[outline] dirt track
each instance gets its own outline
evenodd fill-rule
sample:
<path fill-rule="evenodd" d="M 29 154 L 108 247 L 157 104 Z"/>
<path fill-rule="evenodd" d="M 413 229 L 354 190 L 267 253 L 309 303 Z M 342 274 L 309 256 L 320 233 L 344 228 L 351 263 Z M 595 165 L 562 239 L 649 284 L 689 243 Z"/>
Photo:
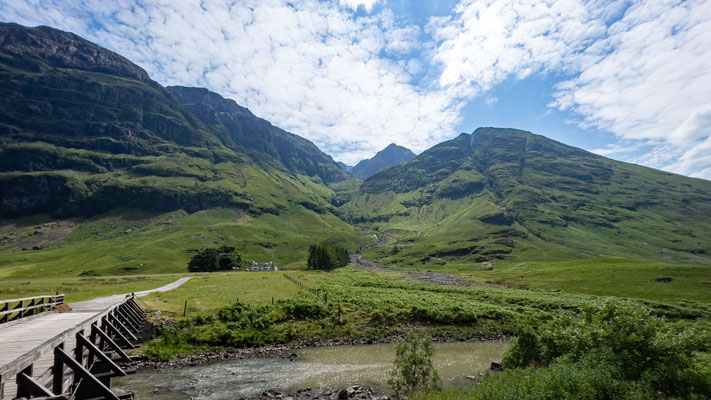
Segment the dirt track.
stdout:
<path fill-rule="evenodd" d="M 461 279 L 454 274 L 449 273 L 431 272 L 407 271 L 389 268 L 382 268 L 376 263 L 363 259 L 360 254 L 351 254 L 351 261 L 357 270 L 365 270 L 385 272 L 393 272 L 405 275 L 410 280 L 426 283 L 451 286 L 475 286 L 476 282 Z"/>

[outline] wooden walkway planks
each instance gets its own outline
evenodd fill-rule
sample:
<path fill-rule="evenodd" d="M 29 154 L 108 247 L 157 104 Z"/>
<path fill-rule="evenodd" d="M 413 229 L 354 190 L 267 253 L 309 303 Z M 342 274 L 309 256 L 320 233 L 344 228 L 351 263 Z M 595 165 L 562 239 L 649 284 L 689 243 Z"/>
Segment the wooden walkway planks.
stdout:
<path fill-rule="evenodd" d="M 30 353 L 34 352 L 41 344 L 51 341 L 62 333 L 82 327 L 95 317 L 97 313 L 89 311 L 87 312 L 51 313 L 44 316 L 13 325 L 0 330 L 0 373 L 15 361 Z"/>
<path fill-rule="evenodd" d="M 61 343 L 65 343 L 65 349 L 73 349 L 76 332 L 90 329 L 91 323 L 98 320 L 109 312 L 115 306 L 126 300 L 126 294 L 105 297 L 87 301 L 71 303 L 72 311 L 65 313 L 47 313 L 36 317 L 18 321 L 8 326 L 0 325 L 0 375 L 3 379 L 3 383 L 7 383 L 8 376 L 12 378 L 30 363 L 34 363 L 33 377 L 39 377 L 46 374 L 53 362 L 53 349 Z M 135 293 L 138 297 L 154 292 L 160 292 L 174 289 L 191 279 L 187 277 L 156 289 Z M 0 398 L 7 398 L 9 388 L 5 387 L 5 393 L 0 392 Z"/>

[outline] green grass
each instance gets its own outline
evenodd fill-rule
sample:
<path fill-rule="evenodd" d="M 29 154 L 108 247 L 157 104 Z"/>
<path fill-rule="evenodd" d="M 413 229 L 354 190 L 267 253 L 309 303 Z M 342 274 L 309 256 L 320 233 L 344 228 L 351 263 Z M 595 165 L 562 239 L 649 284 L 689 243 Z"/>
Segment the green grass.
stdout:
<path fill-rule="evenodd" d="M 296 207 L 275 215 L 270 213 L 254 216 L 238 210 L 212 209 L 190 214 L 181 211 L 159 214 L 127 210 L 121 210 L 86 220 L 59 221 L 47 218 L 33 218 L 0 227 L 0 236 L 11 237 L 11 244 L 0 245 L 0 278 L 33 278 L 78 276 L 82 274 L 109 275 L 187 272 L 187 264 L 193 252 L 197 249 L 219 245 L 235 246 L 245 260 L 273 261 L 281 267 L 304 268 L 308 245 L 328 239 L 337 239 L 350 248 L 357 248 L 366 236 L 358 232 L 341 220 L 330 214 L 322 215 L 302 207 Z M 32 250 L 32 246 L 41 246 L 42 250 Z"/>
<path fill-rule="evenodd" d="M 292 299 L 299 293 L 299 289 L 291 282 L 287 280 L 283 276 L 286 272 L 279 271 L 275 272 L 251 272 L 211 273 L 195 274 L 193 279 L 172 291 L 151 294 L 141 299 L 152 308 L 161 310 L 168 316 L 182 316 L 186 300 L 188 303 L 188 315 L 196 315 L 211 312 L 237 301 L 253 304 L 270 304 L 273 297 L 274 301 Z M 289 275 L 298 276 L 305 273 L 290 271 Z"/>
<path fill-rule="evenodd" d="M 572 293 L 582 293 L 605 296 L 615 296 L 664 301 L 680 301 L 685 300 L 711 303 L 711 268 L 706 266 L 649 262 L 636 260 L 614 259 L 593 259 L 558 262 L 536 262 L 496 265 L 492 271 L 477 271 L 466 275 L 487 283 L 501 283 L 514 288 L 556 290 Z M 654 280 L 666 277 L 672 278 L 672 282 L 660 283 Z"/>
<path fill-rule="evenodd" d="M 66 302 L 75 302 L 113 295 L 135 292 L 157 288 L 175 281 L 185 275 L 179 274 L 165 274 L 161 275 L 104 276 L 100 277 L 62 277 L 25 279 L 19 278 L 0 278 L 0 299 L 10 299 L 58 293 L 64 293 Z"/>

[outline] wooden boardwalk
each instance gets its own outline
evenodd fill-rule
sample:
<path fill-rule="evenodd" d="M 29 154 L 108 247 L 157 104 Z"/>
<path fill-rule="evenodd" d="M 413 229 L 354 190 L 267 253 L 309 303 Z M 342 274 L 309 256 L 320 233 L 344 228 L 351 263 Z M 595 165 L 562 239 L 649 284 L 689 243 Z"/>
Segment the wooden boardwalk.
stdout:
<path fill-rule="evenodd" d="M 118 305 L 126 301 L 126 294 L 112 296 L 70 304 L 72 311 L 64 313 L 47 313 L 9 323 L 5 326 L 0 324 L 0 378 L 4 379 L 0 384 L 0 399 L 13 398 L 14 394 L 13 385 L 8 384 L 8 378 L 13 377 L 31 364 L 33 365 L 32 376 L 41 382 L 45 382 L 51 373 L 54 358 L 52 350 L 57 346 L 63 343 L 66 349 L 74 349 L 75 335 L 79 332 L 89 331 L 91 324 L 99 321 Z M 185 283 L 189 278 L 182 278 L 175 282 L 153 290 L 134 293 L 137 297 L 146 295 L 150 293 L 171 290 Z"/>

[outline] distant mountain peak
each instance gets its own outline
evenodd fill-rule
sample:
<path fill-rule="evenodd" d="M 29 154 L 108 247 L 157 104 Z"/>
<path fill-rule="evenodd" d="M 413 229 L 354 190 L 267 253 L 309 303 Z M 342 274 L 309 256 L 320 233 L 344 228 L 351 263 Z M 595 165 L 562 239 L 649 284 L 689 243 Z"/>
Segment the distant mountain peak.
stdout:
<path fill-rule="evenodd" d="M 373 158 L 361 161 L 349 172 L 363 179 L 366 179 L 389 167 L 390 167 L 410 160 L 417 156 L 411 150 L 393 143 L 391 143 L 384 149 L 378 152 Z"/>

